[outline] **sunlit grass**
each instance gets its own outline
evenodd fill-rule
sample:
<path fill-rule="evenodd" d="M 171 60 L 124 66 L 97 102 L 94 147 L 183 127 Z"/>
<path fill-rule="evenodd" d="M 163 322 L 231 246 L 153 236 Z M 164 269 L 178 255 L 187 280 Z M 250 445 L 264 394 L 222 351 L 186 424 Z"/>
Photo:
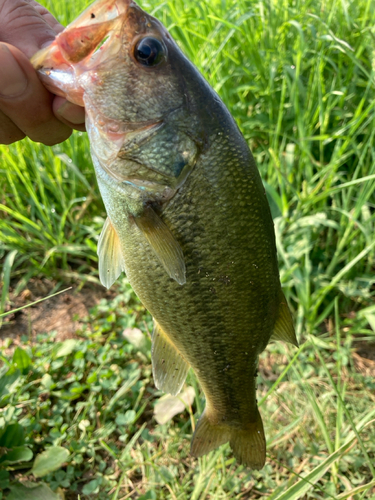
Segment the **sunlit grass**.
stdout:
<path fill-rule="evenodd" d="M 69 486 L 64 486 L 67 475 L 52 474 L 48 481 L 55 487 L 76 488 L 73 497 L 90 498 L 88 491 L 104 499 L 252 499 L 268 497 L 274 500 L 343 498 L 366 499 L 375 496 L 374 380 L 356 371 L 352 353 L 356 341 L 375 342 L 375 235 L 375 151 L 374 46 L 375 0 L 324 1 L 173 0 L 142 2 L 142 7 L 157 16 L 168 27 L 177 41 L 227 104 L 250 145 L 262 175 L 274 217 L 282 283 L 294 314 L 300 350 L 272 343 L 263 355 L 260 363 L 259 398 L 268 442 L 268 462 L 261 472 L 252 472 L 236 465 L 227 445 L 196 462 L 187 456 L 192 427 L 204 406 L 201 394 L 196 399 L 192 414 L 174 418 L 176 422 L 158 427 L 149 409 L 159 394 L 151 387 L 149 358 L 115 336 L 98 336 L 110 330 L 120 335 L 127 318 L 145 332 L 143 320 L 132 311 L 119 312 L 118 303 L 107 304 L 92 317 L 94 337 L 83 333 L 74 350 L 86 353 L 86 342 L 95 353 L 108 352 L 96 371 L 116 380 L 103 398 L 99 397 L 90 378 L 94 361 L 89 355 L 70 354 L 65 361 L 74 370 L 80 363 L 80 379 L 70 382 L 86 386 L 82 401 L 61 408 L 56 400 L 51 410 L 63 418 L 51 437 L 44 423 L 39 438 L 65 446 L 72 452 Z M 8 287 L 11 282 L 15 297 L 33 276 L 46 276 L 60 282 L 97 278 L 96 241 L 105 215 L 93 175 L 86 136 L 77 133 L 64 144 L 50 149 L 26 141 L 0 150 L 0 257 L 3 262 L 1 309 L 8 307 Z M 116 412 L 105 412 L 120 383 L 113 365 L 131 373 L 143 372 L 130 392 L 112 408 L 121 413 L 121 404 L 137 413 L 149 397 L 149 407 L 126 427 L 116 423 Z M 74 19 L 89 1 L 42 2 L 65 24 Z M 21 400 L 36 399 L 40 387 L 34 384 L 36 393 L 29 393 L 30 373 L 19 387 L 18 396 L 6 402 L 7 411 Z M 43 363 L 36 369 L 39 379 L 46 373 L 45 363 L 53 358 L 51 345 L 33 348 L 34 360 L 39 349 Z M 48 369 L 58 381 L 65 368 L 52 363 Z M 113 342 L 125 351 L 121 361 L 113 353 Z M 34 406 L 23 403 L 28 418 L 35 418 Z M 83 480 L 77 475 L 89 467 L 92 475 Z M 193 373 L 187 380 L 200 393 Z M 78 436 L 84 452 L 74 449 Z"/>

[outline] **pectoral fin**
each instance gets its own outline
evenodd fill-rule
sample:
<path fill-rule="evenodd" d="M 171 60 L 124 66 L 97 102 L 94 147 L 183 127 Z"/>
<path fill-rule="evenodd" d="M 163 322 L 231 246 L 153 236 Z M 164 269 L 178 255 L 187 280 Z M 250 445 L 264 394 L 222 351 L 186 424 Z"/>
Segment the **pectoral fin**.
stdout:
<path fill-rule="evenodd" d="M 101 283 L 107 288 L 110 288 L 111 286 L 116 280 L 124 269 L 124 262 L 117 233 L 111 223 L 110 219 L 107 218 L 102 230 L 98 243 L 97 251 L 99 258 L 99 275 Z"/>
<path fill-rule="evenodd" d="M 286 300 L 284 294 L 280 291 L 280 299 L 278 314 L 274 328 L 273 334 L 270 338 L 270 341 L 282 341 L 290 343 L 298 347 L 298 342 L 295 333 L 292 317 Z"/>
<path fill-rule="evenodd" d="M 172 278 L 182 285 L 187 281 L 185 275 L 186 271 L 183 253 L 181 247 L 167 226 L 151 207 L 146 207 L 141 215 L 134 217 L 135 222 L 151 246 L 153 250 L 168 274 Z"/>
<path fill-rule="evenodd" d="M 176 396 L 181 390 L 186 378 L 189 369 L 189 365 L 171 342 L 155 320 L 154 321 L 154 329 L 152 337 L 152 365 L 154 381 L 157 388 Z"/>

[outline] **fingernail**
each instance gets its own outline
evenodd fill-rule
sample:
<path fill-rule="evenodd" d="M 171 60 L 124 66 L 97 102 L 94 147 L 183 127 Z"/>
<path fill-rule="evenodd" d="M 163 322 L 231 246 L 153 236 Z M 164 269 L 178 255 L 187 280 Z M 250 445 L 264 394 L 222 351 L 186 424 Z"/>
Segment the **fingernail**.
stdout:
<path fill-rule="evenodd" d="M 56 110 L 56 112 L 71 123 L 74 124 L 81 124 L 85 122 L 85 113 L 84 108 L 66 101 Z"/>
<path fill-rule="evenodd" d="M 28 83 L 26 76 L 11 52 L 5 44 L 0 43 L 0 94 L 5 97 L 18 96 L 24 92 Z"/>

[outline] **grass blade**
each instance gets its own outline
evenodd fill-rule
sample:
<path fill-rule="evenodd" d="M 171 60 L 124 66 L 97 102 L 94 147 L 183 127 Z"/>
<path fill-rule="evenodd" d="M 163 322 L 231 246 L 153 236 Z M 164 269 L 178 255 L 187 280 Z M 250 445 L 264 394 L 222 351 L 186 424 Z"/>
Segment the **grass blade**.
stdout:
<path fill-rule="evenodd" d="M 301 478 L 300 480 L 280 495 L 274 498 L 271 495 L 270 499 L 275 500 L 299 500 L 308 490 L 314 486 L 314 484 L 322 478 L 331 465 L 344 455 L 350 448 L 354 444 L 355 438 L 354 438 L 329 456 L 317 467 L 309 473 Z"/>
<path fill-rule="evenodd" d="M 3 267 L 2 276 L 2 288 L 0 308 L 0 328 L 2 324 L 2 317 L 8 313 L 3 314 L 6 304 L 8 296 L 9 290 L 10 278 L 11 270 L 18 250 L 13 250 L 7 254 Z"/>

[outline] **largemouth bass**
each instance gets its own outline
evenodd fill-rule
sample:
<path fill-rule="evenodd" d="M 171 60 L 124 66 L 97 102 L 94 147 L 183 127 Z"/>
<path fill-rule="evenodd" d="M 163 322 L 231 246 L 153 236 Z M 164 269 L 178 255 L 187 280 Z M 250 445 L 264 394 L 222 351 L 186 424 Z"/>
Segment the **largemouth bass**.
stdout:
<path fill-rule="evenodd" d="M 133 288 L 154 319 L 155 324 L 152 339 L 152 361 L 155 384 L 161 390 L 175 395 L 181 390 L 190 367 L 194 370 L 206 397 L 206 407 L 196 426 L 191 445 L 191 455 L 199 457 L 229 441 L 237 461 L 257 470 L 264 465 L 266 448 L 263 426 L 256 402 L 256 375 L 259 355 L 271 340 L 283 340 L 297 345 L 290 313 L 280 285 L 273 223 L 264 188 L 252 155 L 234 120 L 221 100 L 179 48 L 163 25 L 130 0 L 98 0 L 62 32 L 50 46 L 35 55 L 32 61 L 42 80 L 51 91 L 85 107 L 86 121 L 98 183 L 108 216 L 98 243 L 99 271 L 101 282 L 109 288 L 124 270 Z"/>

